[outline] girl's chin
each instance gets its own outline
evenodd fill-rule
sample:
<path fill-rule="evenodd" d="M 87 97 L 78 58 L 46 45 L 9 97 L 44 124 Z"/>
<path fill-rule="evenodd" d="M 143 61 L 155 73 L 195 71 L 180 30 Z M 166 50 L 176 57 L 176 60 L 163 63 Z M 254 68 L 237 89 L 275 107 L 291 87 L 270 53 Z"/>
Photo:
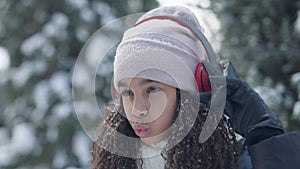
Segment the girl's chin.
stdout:
<path fill-rule="evenodd" d="M 154 144 L 162 141 L 166 139 L 167 137 L 167 133 L 165 132 L 162 133 L 157 135 L 151 136 L 149 135 L 142 137 L 139 138 L 146 144 Z"/>
<path fill-rule="evenodd" d="M 162 140 L 152 137 L 142 137 L 140 138 L 142 141 L 143 142 L 146 144 L 154 144 L 159 142 Z"/>

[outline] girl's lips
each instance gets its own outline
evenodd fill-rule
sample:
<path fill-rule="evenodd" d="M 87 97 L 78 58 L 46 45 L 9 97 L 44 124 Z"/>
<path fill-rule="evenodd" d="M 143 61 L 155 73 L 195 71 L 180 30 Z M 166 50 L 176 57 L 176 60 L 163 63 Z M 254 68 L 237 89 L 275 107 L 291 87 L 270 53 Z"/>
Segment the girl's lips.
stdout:
<path fill-rule="evenodd" d="M 136 134 L 137 135 L 141 137 L 145 136 L 145 134 L 146 136 L 149 130 L 149 128 L 143 125 L 136 125 L 134 126 L 133 127 Z"/>

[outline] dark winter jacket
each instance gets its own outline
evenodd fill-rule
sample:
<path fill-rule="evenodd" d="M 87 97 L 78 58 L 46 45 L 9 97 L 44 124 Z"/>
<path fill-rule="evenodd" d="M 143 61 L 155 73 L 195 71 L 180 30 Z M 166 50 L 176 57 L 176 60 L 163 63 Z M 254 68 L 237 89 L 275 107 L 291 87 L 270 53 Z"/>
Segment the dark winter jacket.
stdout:
<path fill-rule="evenodd" d="M 244 138 L 239 141 L 240 154 L 239 165 L 239 169 L 300 169 L 300 143 L 299 139 L 295 133 L 288 133 L 269 138 L 249 147 L 244 146 Z"/>

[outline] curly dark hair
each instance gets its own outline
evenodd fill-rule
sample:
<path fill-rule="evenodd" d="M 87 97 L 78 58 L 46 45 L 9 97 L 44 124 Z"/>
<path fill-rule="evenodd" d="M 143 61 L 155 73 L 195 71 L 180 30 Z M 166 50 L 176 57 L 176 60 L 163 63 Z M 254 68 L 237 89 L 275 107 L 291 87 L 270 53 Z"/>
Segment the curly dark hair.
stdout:
<path fill-rule="evenodd" d="M 177 109 L 175 119 L 179 119 L 179 125 L 172 125 L 173 129 L 172 137 L 169 138 L 166 147 L 169 145 L 176 145 L 166 149 L 161 154 L 165 160 L 165 168 L 172 169 L 182 168 L 183 169 L 199 168 L 208 169 L 232 169 L 238 167 L 238 162 L 237 143 L 235 135 L 228 118 L 224 115 L 213 133 L 206 142 L 202 143 L 199 142 L 199 137 L 204 123 L 207 118 L 209 109 L 207 105 L 201 103 L 187 92 L 177 90 Z M 138 138 L 135 134 L 124 114 L 122 106 L 121 105 L 119 110 L 114 109 L 114 104 L 110 102 L 105 109 L 105 120 L 99 125 L 99 129 L 97 132 L 97 139 L 93 142 L 92 149 L 92 154 L 91 167 L 94 169 L 122 169 L 120 168 L 129 169 L 142 168 L 143 158 L 137 158 L 127 157 L 107 151 L 107 146 L 136 155 L 133 157 L 140 157 L 139 149 L 140 143 L 129 141 L 122 139 L 115 139 L 117 131 L 129 137 Z M 193 123 L 189 115 L 192 110 L 197 110 L 196 116 Z M 188 132 L 181 130 L 182 126 L 189 125 L 189 123 L 193 125 Z M 180 137 L 181 136 L 185 137 L 177 143 L 176 137 Z M 195 109 L 195 105 L 199 108 L 200 109 Z"/>

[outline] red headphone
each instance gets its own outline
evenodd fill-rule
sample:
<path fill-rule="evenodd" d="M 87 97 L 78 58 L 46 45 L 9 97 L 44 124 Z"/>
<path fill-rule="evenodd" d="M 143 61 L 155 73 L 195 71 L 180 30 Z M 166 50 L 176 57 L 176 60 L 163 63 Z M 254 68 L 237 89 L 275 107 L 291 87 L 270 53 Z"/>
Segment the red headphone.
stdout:
<path fill-rule="evenodd" d="M 209 76 L 207 72 L 203 63 L 204 62 L 200 62 L 197 66 L 195 72 L 195 78 L 197 86 L 199 92 L 211 92 L 211 85 L 209 80 Z"/>
<path fill-rule="evenodd" d="M 197 87 L 199 92 L 211 92 L 211 85 L 209 79 L 209 75 L 207 71 L 205 66 L 211 67 L 212 69 L 210 69 L 212 73 L 213 74 L 217 73 L 220 74 L 220 72 L 219 71 L 211 70 L 219 67 L 215 64 L 217 63 L 212 49 L 207 39 L 206 38 L 199 29 L 185 21 L 180 19 L 173 16 L 155 16 L 153 17 L 147 18 L 135 24 L 134 26 L 136 26 L 144 22 L 154 19 L 161 19 L 161 20 L 165 19 L 173 21 L 179 24 L 188 29 L 194 34 L 196 35 L 204 47 L 208 57 L 208 62 L 200 62 L 197 66 L 195 72 L 195 78 Z M 212 66 L 211 66 L 207 63 L 212 63 Z"/>

